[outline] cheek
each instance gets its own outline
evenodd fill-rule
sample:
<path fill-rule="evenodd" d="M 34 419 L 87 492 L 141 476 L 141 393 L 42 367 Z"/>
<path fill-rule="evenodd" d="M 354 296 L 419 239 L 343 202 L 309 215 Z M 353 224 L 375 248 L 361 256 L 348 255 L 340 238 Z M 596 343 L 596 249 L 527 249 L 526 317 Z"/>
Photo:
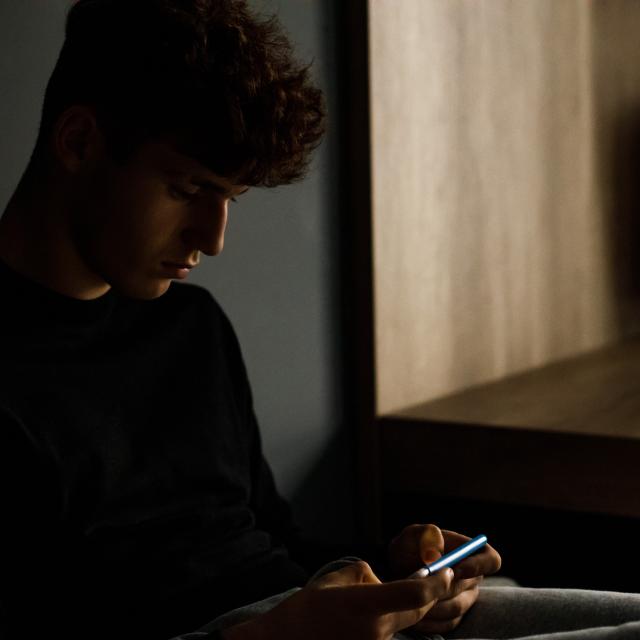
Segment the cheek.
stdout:
<path fill-rule="evenodd" d="M 170 197 L 167 184 L 145 169 L 104 169 L 95 179 L 76 219 L 76 233 L 86 249 L 98 257 L 103 266 L 119 264 L 146 264 L 173 255 L 176 244 L 179 240 L 182 224 L 186 223 L 186 206 Z"/>
<path fill-rule="evenodd" d="M 125 192 L 112 202 L 105 223 L 108 238 L 111 245 L 118 243 L 123 251 L 128 250 L 136 254 L 147 254 L 161 251 L 170 239 L 177 231 L 181 219 L 179 210 L 165 197 L 155 189 L 141 189 Z"/>

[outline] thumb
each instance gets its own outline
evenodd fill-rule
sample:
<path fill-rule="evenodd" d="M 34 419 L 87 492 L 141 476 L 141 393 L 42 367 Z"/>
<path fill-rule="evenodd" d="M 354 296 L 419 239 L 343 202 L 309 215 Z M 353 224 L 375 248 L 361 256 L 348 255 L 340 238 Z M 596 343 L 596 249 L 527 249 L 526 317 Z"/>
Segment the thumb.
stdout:
<path fill-rule="evenodd" d="M 434 562 L 439 559 L 441 555 L 437 549 L 433 548 L 425 548 L 421 550 L 421 558 L 424 563 L 427 564 Z"/>
<path fill-rule="evenodd" d="M 419 549 L 420 557 L 423 563 L 427 564 L 439 559 L 444 551 L 444 540 L 441 531 L 434 527 L 428 527 L 422 530 L 419 542 Z"/>
<path fill-rule="evenodd" d="M 367 562 L 360 560 L 332 572 L 328 573 L 314 581 L 315 585 L 321 587 L 340 586 L 344 586 L 360 584 L 377 584 L 381 583 Z"/>

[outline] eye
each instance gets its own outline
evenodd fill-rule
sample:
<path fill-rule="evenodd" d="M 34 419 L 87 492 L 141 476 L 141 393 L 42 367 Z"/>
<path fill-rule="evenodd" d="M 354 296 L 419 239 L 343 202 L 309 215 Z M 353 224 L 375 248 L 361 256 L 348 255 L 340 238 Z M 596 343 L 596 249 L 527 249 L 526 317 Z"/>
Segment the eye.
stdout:
<path fill-rule="evenodd" d="M 169 193 L 174 197 L 181 200 L 190 200 L 197 196 L 200 190 L 194 192 L 190 192 L 177 188 L 179 187 L 169 186 Z"/>

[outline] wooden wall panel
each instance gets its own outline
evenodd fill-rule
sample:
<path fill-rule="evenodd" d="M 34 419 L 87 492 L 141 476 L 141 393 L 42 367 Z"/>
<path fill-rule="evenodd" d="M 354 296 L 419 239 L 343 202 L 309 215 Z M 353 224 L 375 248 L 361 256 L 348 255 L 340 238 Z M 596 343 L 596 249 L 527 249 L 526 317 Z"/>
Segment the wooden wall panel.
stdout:
<path fill-rule="evenodd" d="M 637 145 L 636 114 L 640 112 L 640 4 L 631 0 L 369 0 L 374 298 L 377 411 L 382 414 L 602 346 L 638 329 L 637 285 L 634 261 L 637 199 L 630 167 Z"/>

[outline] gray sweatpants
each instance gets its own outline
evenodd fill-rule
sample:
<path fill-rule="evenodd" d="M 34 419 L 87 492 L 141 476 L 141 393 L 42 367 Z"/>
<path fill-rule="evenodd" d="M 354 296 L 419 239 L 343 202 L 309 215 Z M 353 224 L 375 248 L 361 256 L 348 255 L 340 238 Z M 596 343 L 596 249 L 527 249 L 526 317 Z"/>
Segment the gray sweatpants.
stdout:
<path fill-rule="evenodd" d="M 589 590 L 530 588 L 515 586 L 492 586 L 492 578 L 487 578 L 481 587 L 478 599 L 455 631 L 444 635 L 447 640 L 505 640 L 510 639 L 533 640 L 640 640 L 640 594 L 635 594 Z M 229 612 L 217 618 L 198 630 L 176 637 L 171 640 L 206 640 L 210 632 L 232 626 L 269 610 L 299 589 L 295 588 L 256 603 Z M 343 566 L 345 562 L 341 560 L 324 567 L 314 577 Z M 428 637 L 421 635 L 401 633 L 394 636 L 398 640 Z M 428 640 L 445 640 L 439 635 L 433 635 Z"/>

